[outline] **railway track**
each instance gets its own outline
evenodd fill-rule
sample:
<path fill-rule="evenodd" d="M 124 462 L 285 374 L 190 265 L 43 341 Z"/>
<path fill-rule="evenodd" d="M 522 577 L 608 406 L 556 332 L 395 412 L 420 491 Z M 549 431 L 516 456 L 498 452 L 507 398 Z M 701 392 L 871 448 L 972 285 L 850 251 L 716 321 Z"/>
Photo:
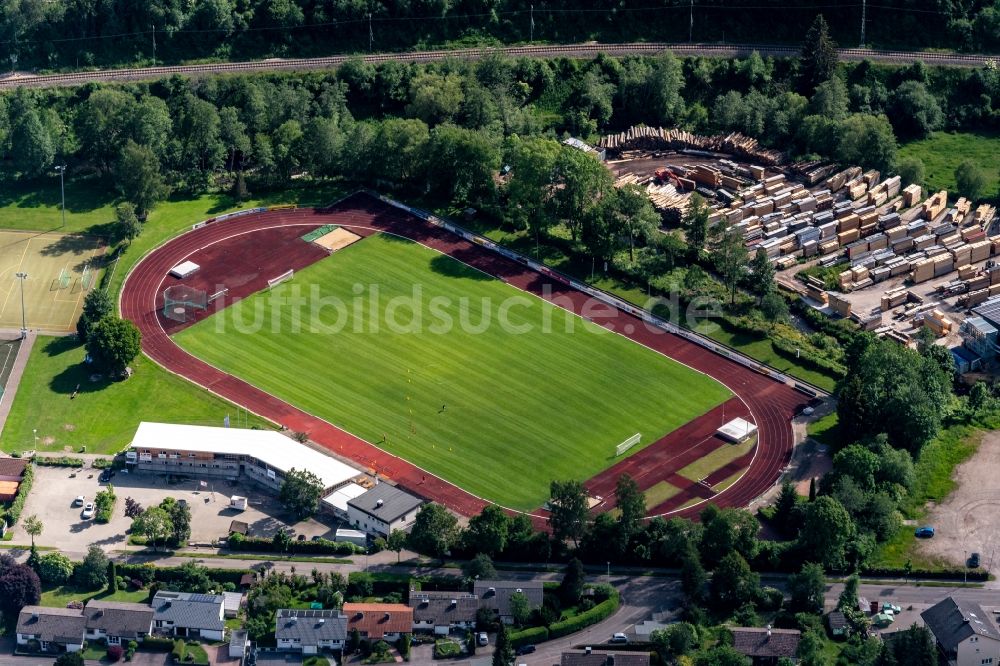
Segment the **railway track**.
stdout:
<path fill-rule="evenodd" d="M 80 85 L 91 82 L 148 80 L 178 75 L 195 76 L 264 71 L 302 71 L 332 69 L 359 55 L 337 55 L 325 57 L 292 59 L 270 59 L 255 61 L 84 71 L 65 74 L 37 75 L 22 73 L 0 78 L 0 88 L 69 86 Z M 740 57 L 756 51 L 765 56 L 785 57 L 797 54 L 799 49 L 793 46 L 758 44 L 628 43 L 616 44 L 586 43 L 565 45 L 513 46 L 499 49 L 508 56 L 545 58 L 558 57 L 593 57 L 600 53 L 619 56 L 632 55 L 650 55 L 669 50 L 679 55 Z M 838 50 L 841 59 L 851 61 L 869 60 L 891 63 L 907 63 L 919 60 L 938 65 L 976 67 L 1000 60 L 1000 56 L 929 52 L 906 52 L 848 48 Z M 426 62 L 448 59 L 476 59 L 493 49 L 474 48 L 466 49 L 373 54 L 360 56 L 364 61 L 375 64 L 387 61 Z"/>

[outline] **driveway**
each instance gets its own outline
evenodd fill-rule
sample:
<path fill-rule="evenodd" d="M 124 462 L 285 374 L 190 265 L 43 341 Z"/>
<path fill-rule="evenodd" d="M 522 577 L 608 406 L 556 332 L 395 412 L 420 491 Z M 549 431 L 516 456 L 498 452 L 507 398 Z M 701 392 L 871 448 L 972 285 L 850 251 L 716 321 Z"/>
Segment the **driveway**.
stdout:
<path fill-rule="evenodd" d="M 270 538 L 281 527 L 308 538 L 317 535 L 332 538 L 335 528 L 312 519 L 292 524 L 285 522 L 283 509 L 273 495 L 254 488 L 232 484 L 226 481 L 209 481 L 204 488 L 197 479 L 169 485 L 166 478 L 158 475 L 117 473 L 112 480 L 117 497 L 116 507 L 111 521 L 105 525 L 81 518 L 81 508 L 71 506 L 75 497 L 82 494 L 89 503 L 105 485 L 98 482 L 99 470 L 52 467 L 36 467 L 33 489 L 27 500 L 23 515 L 37 515 L 45 527 L 37 541 L 39 545 L 57 545 L 62 552 L 79 557 L 93 543 L 109 550 L 120 550 L 126 547 L 125 533 L 131 527 L 131 520 L 124 516 L 125 497 L 131 497 L 145 507 L 157 504 L 167 497 L 186 500 L 191 509 L 192 543 L 207 543 L 228 535 L 230 523 L 235 519 L 248 523 L 251 535 Z M 229 497 L 234 494 L 247 496 L 250 502 L 246 511 L 237 511 L 229 508 Z M 30 543 L 30 538 L 16 525 L 14 543 Z"/>

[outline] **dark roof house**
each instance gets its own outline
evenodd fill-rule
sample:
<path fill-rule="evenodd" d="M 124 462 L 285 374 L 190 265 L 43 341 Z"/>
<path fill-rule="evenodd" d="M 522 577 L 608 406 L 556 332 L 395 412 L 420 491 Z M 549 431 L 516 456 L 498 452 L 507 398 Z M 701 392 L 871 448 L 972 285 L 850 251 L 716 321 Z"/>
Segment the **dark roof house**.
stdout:
<path fill-rule="evenodd" d="M 86 629 L 88 633 L 102 636 L 111 636 L 132 641 L 150 634 L 153 616 L 153 609 L 148 605 L 135 603 L 92 600 L 87 603 L 83 613 L 86 623 Z"/>
<path fill-rule="evenodd" d="M 387 483 L 379 483 L 364 493 L 347 501 L 348 508 L 353 508 L 385 523 L 390 524 L 396 521 L 419 508 L 424 503 L 421 499 Z"/>
<path fill-rule="evenodd" d="M 474 584 L 474 594 L 480 599 L 480 606 L 496 611 L 501 618 L 510 618 L 510 598 L 515 592 L 520 592 L 526 596 L 532 609 L 540 607 L 543 602 L 544 590 L 542 581 L 512 581 L 490 580 L 477 580 Z"/>
<path fill-rule="evenodd" d="M 160 630 L 166 630 L 177 635 L 196 635 L 221 640 L 225 626 L 223 618 L 224 599 L 223 595 L 198 594 L 167 591 L 158 591 L 151 602 L 154 613 L 154 627 Z"/>
<path fill-rule="evenodd" d="M 560 666 L 650 666 L 650 653 L 612 653 L 594 652 L 589 650 L 581 652 L 565 652 L 561 654 Z"/>
<path fill-rule="evenodd" d="M 409 606 L 413 608 L 413 619 L 415 625 L 425 624 L 429 627 L 456 627 L 475 623 L 477 611 L 479 607 L 479 599 L 474 595 L 445 591 L 421 591 L 411 590 L 410 595 Z"/>
<path fill-rule="evenodd" d="M 795 657 L 801 636 L 801 632 L 797 630 L 742 627 L 732 627 L 730 630 L 733 636 L 734 642 L 733 646 L 735 650 L 751 658 L 755 664 L 767 664 L 776 663 L 781 657 L 790 658 Z"/>
<path fill-rule="evenodd" d="M 275 629 L 275 637 L 280 647 L 294 647 L 298 649 L 313 646 L 324 646 L 331 643 L 341 643 L 347 638 L 347 615 L 335 610 L 279 609 L 276 614 Z"/>
<path fill-rule="evenodd" d="M 18 636 L 18 643 L 22 644 L 32 639 L 47 644 L 56 644 L 62 646 L 80 646 L 84 643 L 85 619 L 79 609 L 40 607 L 42 606 L 26 606 L 21 611 L 18 617 L 16 632 Z"/>
<path fill-rule="evenodd" d="M 0 479 L 9 480 L 18 480 L 22 478 L 28 463 L 27 459 L 21 458 L 0 457 Z"/>
<path fill-rule="evenodd" d="M 839 611 L 833 611 L 828 614 L 827 619 L 831 634 L 835 636 L 844 636 L 848 631 L 848 624 L 847 619 L 843 612 Z"/>
<path fill-rule="evenodd" d="M 994 641 L 1000 641 L 1000 631 L 989 616 L 977 603 L 948 597 L 930 608 L 922 612 L 921 616 L 927 628 L 933 633 L 938 644 L 949 659 L 954 659 L 960 644 L 967 640 L 984 638 Z"/>

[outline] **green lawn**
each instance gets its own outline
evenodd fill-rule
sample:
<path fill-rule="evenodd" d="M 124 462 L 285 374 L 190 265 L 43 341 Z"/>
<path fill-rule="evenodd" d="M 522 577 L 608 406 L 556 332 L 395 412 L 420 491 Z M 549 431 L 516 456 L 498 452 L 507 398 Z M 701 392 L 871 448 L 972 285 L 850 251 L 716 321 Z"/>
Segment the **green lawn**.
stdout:
<path fill-rule="evenodd" d="M 725 400 L 730 394 L 721 384 L 617 335 L 602 332 L 556 308 L 420 245 L 379 235 L 360 242 L 296 274 L 295 279 L 268 293 L 260 293 L 176 335 L 176 341 L 188 351 L 360 436 L 387 449 L 479 495 L 514 508 L 531 509 L 546 501 L 551 479 L 587 479 L 612 463 L 614 446 L 639 431 L 646 445 Z M 309 308 L 279 307 L 282 298 L 311 294 L 314 288 L 323 299 L 343 298 L 343 310 L 327 304 L 318 319 L 308 319 Z M 377 285 L 382 310 L 375 320 L 369 291 L 354 301 L 354 285 Z M 416 287 L 423 293 L 416 316 L 396 299 L 409 298 Z M 527 327 L 531 331 L 516 335 L 498 323 L 505 310 L 510 327 Z M 342 327 L 335 334 L 310 329 L 311 324 L 333 327 L 338 320 Z M 256 314 L 279 325 L 252 326 Z M 294 332 L 294 318 L 301 313 L 300 332 Z"/>
<path fill-rule="evenodd" d="M 750 357 L 767 364 L 780 371 L 802 379 L 818 387 L 831 392 L 834 390 L 837 380 L 831 375 L 796 363 L 794 359 L 790 359 L 777 352 L 769 339 L 740 331 L 731 331 L 717 325 L 712 331 L 705 333 L 708 337 L 734 348 Z"/>
<path fill-rule="evenodd" d="M 66 604 L 72 601 L 79 601 L 85 603 L 92 599 L 107 601 L 114 601 L 144 603 L 149 599 L 150 593 L 149 589 L 131 590 L 120 589 L 113 594 L 109 593 L 105 587 L 95 590 L 84 590 L 73 584 L 43 590 L 40 605 L 54 607 L 66 607 Z"/>
<path fill-rule="evenodd" d="M 751 451 L 757 443 L 757 437 L 755 436 L 746 441 L 739 443 L 727 443 L 685 467 L 677 473 L 693 481 L 700 481 L 714 472 Z"/>
<path fill-rule="evenodd" d="M 929 138 L 904 144 L 899 149 L 899 157 L 917 157 L 924 163 L 928 188 L 933 192 L 943 189 L 948 190 L 952 201 L 956 200 L 954 170 L 964 159 L 972 159 L 988 172 L 989 184 L 985 197 L 994 198 L 998 196 L 997 185 L 1000 168 L 1000 132 L 967 133 L 957 132 L 934 132 Z"/>
<path fill-rule="evenodd" d="M 5 452 L 35 448 L 33 429 L 37 429 L 37 449 L 44 451 L 78 451 L 85 445 L 88 453 L 114 453 L 129 443 L 139 422 L 145 420 L 221 426 L 227 412 L 235 418 L 236 407 L 165 371 L 141 355 L 132 363 L 135 375 L 123 382 L 89 382 L 88 372 L 83 365 L 84 349 L 71 338 L 39 337 L 35 343 L 0 439 L 0 446 Z M 263 421 L 251 415 L 249 424 L 264 425 Z M 76 398 L 70 397 L 78 385 L 80 390 Z"/>

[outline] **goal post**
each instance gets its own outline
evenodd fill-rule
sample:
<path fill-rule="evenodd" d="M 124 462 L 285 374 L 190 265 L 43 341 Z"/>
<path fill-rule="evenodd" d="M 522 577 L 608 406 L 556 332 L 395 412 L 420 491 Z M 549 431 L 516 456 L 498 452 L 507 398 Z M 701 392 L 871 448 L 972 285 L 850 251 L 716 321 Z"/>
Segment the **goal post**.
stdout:
<path fill-rule="evenodd" d="M 273 278 L 267 280 L 269 290 L 282 283 L 291 279 L 294 275 L 294 269 L 290 269 L 282 274 Z"/>
<path fill-rule="evenodd" d="M 631 448 L 640 443 L 641 433 L 637 433 L 621 443 L 616 447 L 616 457 L 621 455 Z"/>

